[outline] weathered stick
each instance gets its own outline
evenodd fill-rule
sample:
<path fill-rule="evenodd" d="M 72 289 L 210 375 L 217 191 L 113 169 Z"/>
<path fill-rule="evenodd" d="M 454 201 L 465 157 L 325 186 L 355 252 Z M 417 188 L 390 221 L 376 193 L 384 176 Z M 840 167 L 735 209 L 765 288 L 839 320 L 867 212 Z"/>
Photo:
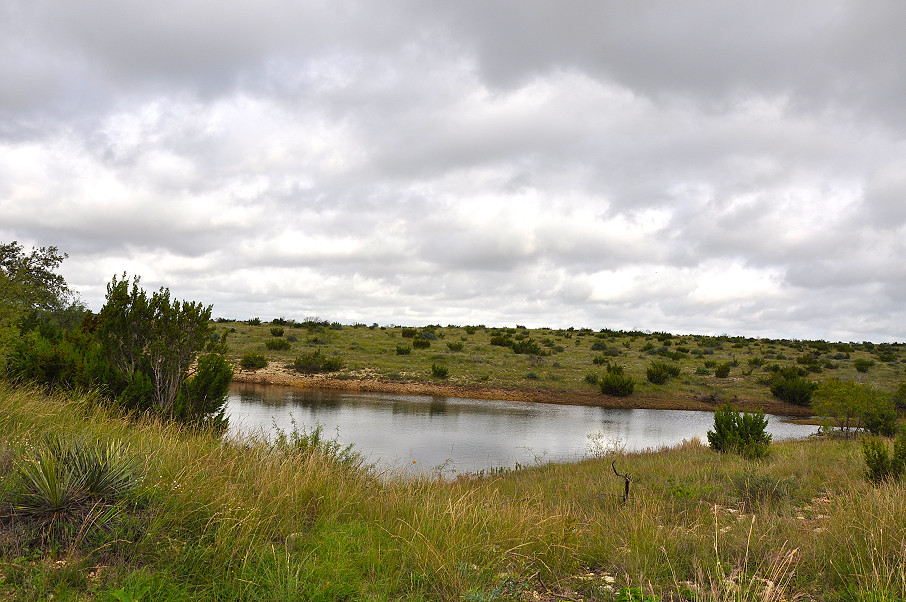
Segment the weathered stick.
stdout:
<path fill-rule="evenodd" d="M 630 484 L 631 480 L 628 475 L 620 474 L 617 470 L 615 466 L 615 459 L 612 463 L 612 468 L 615 474 L 625 480 L 625 487 L 624 492 L 621 503 L 625 504 L 628 498 L 630 489 Z"/>

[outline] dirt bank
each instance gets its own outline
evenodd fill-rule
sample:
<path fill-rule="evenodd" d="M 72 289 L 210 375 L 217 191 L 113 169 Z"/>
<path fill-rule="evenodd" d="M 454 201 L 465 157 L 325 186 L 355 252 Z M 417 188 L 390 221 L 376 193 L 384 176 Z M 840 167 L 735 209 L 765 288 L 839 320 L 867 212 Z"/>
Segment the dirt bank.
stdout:
<path fill-rule="evenodd" d="M 338 378 L 325 375 L 302 375 L 278 366 L 271 366 L 258 370 L 244 370 L 237 368 L 233 381 L 239 383 L 249 383 L 356 392 L 367 392 L 520 401 L 590 406 L 609 408 L 672 409 L 713 411 L 719 404 L 694 397 L 669 397 L 652 395 L 634 394 L 628 397 L 615 397 L 603 395 L 596 391 L 570 391 L 543 389 L 525 389 L 490 387 L 446 383 L 393 381 L 365 376 L 354 378 Z M 808 408 L 787 404 L 774 400 L 748 400 L 740 399 L 735 402 L 740 409 L 749 411 L 762 410 L 770 414 L 780 415 L 807 416 L 811 414 Z"/>

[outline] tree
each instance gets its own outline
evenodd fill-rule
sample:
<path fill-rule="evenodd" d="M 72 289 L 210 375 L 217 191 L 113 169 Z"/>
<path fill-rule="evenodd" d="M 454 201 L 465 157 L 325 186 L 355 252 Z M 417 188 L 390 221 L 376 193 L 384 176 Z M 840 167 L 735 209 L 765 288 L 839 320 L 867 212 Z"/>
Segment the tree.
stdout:
<path fill-rule="evenodd" d="M 74 300 L 74 296 L 63 277 L 55 272 L 67 255 L 54 246 L 32 249 L 28 255 L 17 241 L 10 243 L 0 243 L 0 367 L 5 367 L 7 359 L 25 332 L 40 329 L 46 338 L 57 338 L 61 330 L 75 327 L 82 319 L 84 308 Z"/>
<path fill-rule="evenodd" d="M 891 397 L 870 386 L 850 381 L 842 381 L 838 379 L 830 379 L 819 386 L 815 393 L 813 407 L 816 414 L 832 419 L 841 432 L 847 435 L 862 427 L 874 434 L 890 435 L 894 433 L 897 414 L 894 402 Z"/>
<path fill-rule="evenodd" d="M 177 418 L 196 419 L 195 412 L 203 410 L 204 415 L 220 412 L 232 372 L 226 377 L 225 361 L 222 357 L 225 341 L 219 350 L 210 349 L 213 331 L 210 322 L 212 307 L 196 302 L 171 300 L 169 289 L 163 288 L 149 296 L 139 285 L 139 277 L 130 282 L 124 273 L 122 279 L 114 277 L 107 287 L 107 301 L 100 313 L 99 338 L 111 361 L 127 383 L 135 382 L 137 373 L 143 373 L 150 381 L 151 405 L 157 413 Z M 206 348 L 215 356 L 221 356 L 221 362 L 210 356 L 201 362 L 191 385 L 187 384 L 190 366 Z M 213 409 L 212 398 L 216 398 L 220 405 Z"/>
<path fill-rule="evenodd" d="M 770 434 L 766 432 L 768 421 L 763 411 L 752 413 L 740 413 L 730 404 L 725 404 L 716 410 L 714 417 L 714 430 L 707 433 L 710 448 L 719 452 L 735 452 L 749 458 L 759 458 L 767 455 L 772 438 Z"/>

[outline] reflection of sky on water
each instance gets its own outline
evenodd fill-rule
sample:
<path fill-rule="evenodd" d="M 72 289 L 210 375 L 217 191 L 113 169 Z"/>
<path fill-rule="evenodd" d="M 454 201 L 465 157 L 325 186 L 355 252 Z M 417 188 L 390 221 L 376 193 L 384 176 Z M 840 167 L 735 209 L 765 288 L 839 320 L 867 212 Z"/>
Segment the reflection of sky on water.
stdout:
<path fill-rule="evenodd" d="M 242 384 L 232 386 L 227 410 L 232 432 L 271 431 L 274 423 L 284 429 L 290 429 L 292 418 L 299 427 L 309 429 L 320 423 L 329 437 L 337 433 L 342 444 L 351 443 L 371 461 L 387 466 L 415 466 L 427 471 L 448 461 L 447 468 L 465 472 L 532 462 L 537 458 L 547 461 L 576 459 L 586 454 L 591 437 L 598 437 L 602 445 L 624 445 L 628 451 L 674 445 L 696 436 L 703 438 L 713 424 L 713 414 L 708 412 L 610 409 L 548 404 L 418 396 L 320 391 Z M 770 416 L 769 430 L 776 439 L 807 436 L 815 427 L 786 424 Z"/>

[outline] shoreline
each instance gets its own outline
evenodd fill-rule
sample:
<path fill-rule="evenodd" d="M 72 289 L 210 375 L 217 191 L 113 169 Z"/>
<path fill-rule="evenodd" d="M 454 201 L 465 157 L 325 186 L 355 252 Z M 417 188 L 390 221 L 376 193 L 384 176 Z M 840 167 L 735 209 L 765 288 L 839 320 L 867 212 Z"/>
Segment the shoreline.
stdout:
<path fill-rule="evenodd" d="M 623 409 L 652 409 L 713 411 L 723 404 L 700 400 L 694 397 L 671 397 L 635 394 L 628 397 L 613 397 L 593 391 L 576 391 L 490 387 L 449 383 L 401 382 L 366 377 L 352 378 L 339 378 L 322 375 L 302 375 L 277 366 L 256 370 L 244 370 L 237 367 L 232 383 L 284 386 L 289 387 L 362 393 L 386 393 L 404 395 L 420 395 L 508 401 L 519 401 Z M 742 411 L 763 411 L 770 415 L 808 417 L 812 416 L 811 409 L 774 400 L 757 400 L 737 399 L 733 403 Z"/>

